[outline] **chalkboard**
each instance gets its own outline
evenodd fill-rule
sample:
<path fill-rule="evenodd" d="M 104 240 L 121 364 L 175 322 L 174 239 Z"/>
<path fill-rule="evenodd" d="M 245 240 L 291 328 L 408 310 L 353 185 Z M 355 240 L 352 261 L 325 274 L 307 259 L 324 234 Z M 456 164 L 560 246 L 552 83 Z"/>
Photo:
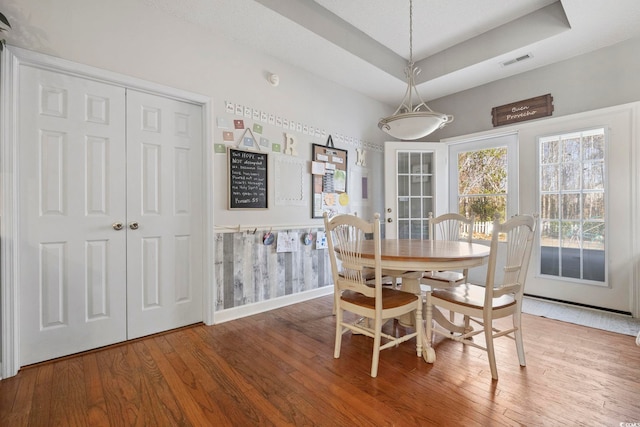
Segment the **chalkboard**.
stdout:
<path fill-rule="evenodd" d="M 228 176 L 229 194 L 228 205 L 229 209 L 268 209 L 268 154 L 250 151 L 228 148 Z"/>

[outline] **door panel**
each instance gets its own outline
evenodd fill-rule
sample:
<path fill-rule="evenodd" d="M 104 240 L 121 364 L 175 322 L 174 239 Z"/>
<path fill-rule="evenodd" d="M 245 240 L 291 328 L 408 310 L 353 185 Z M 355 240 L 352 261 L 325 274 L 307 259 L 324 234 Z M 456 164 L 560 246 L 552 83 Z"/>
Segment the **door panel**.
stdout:
<path fill-rule="evenodd" d="M 129 90 L 127 94 L 127 120 L 128 150 L 127 177 L 128 186 L 127 219 L 129 225 L 137 223 L 138 229 L 128 229 L 127 281 L 129 285 L 128 300 L 128 335 L 130 339 L 169 329 L 202 321 L 202 267 L 202 184 L 200 179 L 202 167 L 202 124 L 201 107 L 187 103 Z"/>
<path fill-rule="evenodd" d="M 20 74 L 19 230 L 20 334 L 20 366 L 103 346 L 201 321 L 203 315 L 202 284 L 202 110 L 200 106 L 140 93 L 78 77 L 22 66 Z"/>
<path fill-rule="evenodd" d="M 442 143 L 429 143 L 397 141 L 393 142 L 385 142 L 384 160 L 386 177 L 385 182 L 385 238 L 417 239 L 428 238 L 428 224 L 427 220 L 429 212 L 433 212 L 434 216 L 446 212 L 447 202 L 447 145 Z"/>
<path fill-rule="evenodd" d="M 125 146 L 125 89 L 92 81 L 23 66 L 20 75 L 20 100 L 19 123 L 21 141 L 19 157 L 20 215 L 19 234 L 21 242 L 19 255 L 21 366 L 125 340 L 126 336 L 126 287 L 125 254 L 126 234 L 124 230 L 115 230 L 111 224 L 125 220 Z"/>

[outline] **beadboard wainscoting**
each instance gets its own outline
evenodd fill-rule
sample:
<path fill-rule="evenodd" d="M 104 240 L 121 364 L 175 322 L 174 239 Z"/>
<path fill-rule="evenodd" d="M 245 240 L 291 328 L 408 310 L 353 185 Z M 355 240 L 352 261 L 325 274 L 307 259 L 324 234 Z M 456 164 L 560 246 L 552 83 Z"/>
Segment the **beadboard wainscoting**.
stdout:
<path fill-rule="evenodd" d="M 276 231 L 271 231 L 276 237 L 271 245 L 264 245 L 263 236 L 268 230 L 214 233 L 214 274 L 216 298 L 214 319 L 216 323 L 231 320 L 333 293 L 333 284 L 327 249 L 316 249 L 316 232 L 324 228 L 312 229 L 307 228 Z M 291 252 L 277 252 L 278 233 L 297 234 L 298 238 L 294 240 Z M 310 231 L 315 238 L 309 246 L 303 243 L 303 236 Z"/>

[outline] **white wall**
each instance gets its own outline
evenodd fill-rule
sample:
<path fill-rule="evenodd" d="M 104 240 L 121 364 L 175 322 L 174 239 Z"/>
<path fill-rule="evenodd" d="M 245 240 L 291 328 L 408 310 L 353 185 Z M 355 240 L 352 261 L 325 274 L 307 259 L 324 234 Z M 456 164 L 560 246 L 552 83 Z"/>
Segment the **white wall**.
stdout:
<path fill-rule="evenodd" d="M 272 113 L 325 130 L 329 134 L 350 136 L 356 142 L 343 146 L 337 143 L 335 147 L 349 149 L 350 163 L 355 161 L 355 146 L 363 141 L 380 148 L 385 135 L 377 128 L 377 119 L 390 113 L 390 108 L 370 98 L 223 38 L 198 26 L 181 22 L 138 1 L 124 0 L 0 0 L 0 9 L 9 19 L 13 28 L 6 41 L 12 45 L 207 96 L 212 99 L 212 143 L 222 143 L 222 130 L 216 127 L 216 118 L 225 114 L 225 100 Z M 214 155 L 214 222 L 215 226 L 236 225 L 255 225 L 320 224 L 322 220 L 311 220 L 310 197 L 308 206 L 283 207 L 273 205 L 273 170 L 270 174 L 270 208 L 266 211 L 227 211 L 226 168 L 226 155 Z M 353 191 L 350 209 L 368 217 L 375 210 L 382 210 L 382 192 L 369 190 L 369 201 L 359 201 L 360 187 L 349 185 Z M 310 143 L 325 144 L 326 139 L 299 134 L 299 158 L 310 162 Z M 381 149 L 369 149 L 367 153 L 368 170 L 380 170 L 382 163 Z M 263 135 L 272 142 L 284 143 L 283 130 L 266 124 Z M 382 188 L 382 174 L 359 173 L 369 175 L 370 189 Z M 265 80 L 269 72 L 280 75 L 280 86 L 273 87 Z M 302 187 L 310 193 L 310 175 Z M 246 125 L 254 122 L 245 118 Z M 241 131 L 234 134 L 239 138 Z"/>

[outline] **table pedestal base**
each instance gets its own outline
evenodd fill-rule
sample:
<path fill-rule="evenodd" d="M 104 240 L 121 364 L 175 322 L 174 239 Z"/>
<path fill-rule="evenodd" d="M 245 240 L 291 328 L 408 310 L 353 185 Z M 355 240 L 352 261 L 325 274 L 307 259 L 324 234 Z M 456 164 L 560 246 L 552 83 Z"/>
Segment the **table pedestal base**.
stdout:
<path fill-rule="evenodd" d="M 402 277 L 402 282 L 400 290 L 418 295 L 423 295 L 420 286 L 420 278 L 422 278 L 422 272 L 416 272 L 403 272 L 401 275 L 399 272 L 398 277 Z M 415 327 L 415 313 L 412 312 L 398 317 L 398 320 L 401 325 L 407 327 Z"/>

